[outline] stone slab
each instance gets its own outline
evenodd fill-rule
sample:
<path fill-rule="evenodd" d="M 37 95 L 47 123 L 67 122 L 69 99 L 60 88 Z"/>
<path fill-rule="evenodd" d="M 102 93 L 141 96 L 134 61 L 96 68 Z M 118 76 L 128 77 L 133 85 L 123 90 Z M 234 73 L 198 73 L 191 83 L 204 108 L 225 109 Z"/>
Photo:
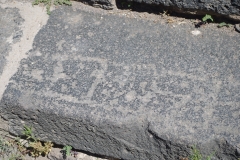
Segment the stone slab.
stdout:
<path fill-rule="evenodd" d="M 97 154 L 124 159 L 154 159 L 168 160 L 188 156 L 190 152 L 190 147 L 197 144 L 203 154 L 209 154 L 215 151 L 214 159 L 229 160 L 235 160 L 239 155 L 238 149 L 240 142 L 240 129 L 239 125 L 240 115 L 240 61 L 240 35 L 236 32 L 215 29 L 206 27 L 200 28 L 201 34 L 197 36 L 190 33 L 195 27 L 190 24 L 178 25 L 174 27 L 167 24 L 138 19 L 126 18 L 108 14 L 98 14 L 81 10 L 73 10 L 69 7 L 61 7 L 53 11 L 47 23 L 38 33 L 34 40 L 33 47 L 28 53 L 28 58 L 21 61 L 21 65 L 9 84 L 0 103 L 0 111 L 3 118 L 9 120 L 11 134 L 21 134 L 23 124 L 31 125 L 42 140 L 50 140 L 56 143 L 70 145 L 77 149 Z"/>
<path fill-rule="evenodd" d="M 218 16 L 222 16 L 235 20 L 240 21 L 240 0 L 186 0 L 153 0 L 155 1 L 149 0 L 114 0 L 116 1 L 110 0 L 89 0 L 88 4 L 106 9 L 110 9 L 115 8 L 117 3 L 118 5 L 116 6 L 122 8 L 122 4 L 126 4 L 125 5 L 129 3 L 130 7 L 130 9 L 139 10 L 139 7 L 143 8 L 147 8 L 149 11 L 152 5 L 152 9 L 161 8 L 166 8 L 163 10 L 173 11 L 181 13 L 183 13 L 201 15 L 209 14 Z"/>
<path fill-rule="evenodd" d="M 240 15 L 240 1 L 238 0 L 230 0 L 232 1 L 226 0 L 183 0 L 158 0 L 153 1 L 147 0 L 132 0 L 135 2 L 148 4 L 155 5 L 160 5 L 186 10 L 199 11 L 203 11 L 215 13 L 223 15 L 229 15 L 233 14 Z"/>

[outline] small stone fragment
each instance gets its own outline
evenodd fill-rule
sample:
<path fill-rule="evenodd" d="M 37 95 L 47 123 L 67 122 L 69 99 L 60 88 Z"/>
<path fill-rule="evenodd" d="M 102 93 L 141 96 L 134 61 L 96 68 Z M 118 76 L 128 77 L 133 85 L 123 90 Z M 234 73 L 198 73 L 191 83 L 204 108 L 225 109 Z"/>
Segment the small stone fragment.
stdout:
<path fill-rule="evenodd" d="M 200 35 L 202 33 L 198 30 L 194 30 L 190 32 L 192 33 L 192 34 L 196 36 Z"/>
<path fill-rule="evenodd" d="M 235 30 L 240 33 L 240 24 L 235 24 Z"/>

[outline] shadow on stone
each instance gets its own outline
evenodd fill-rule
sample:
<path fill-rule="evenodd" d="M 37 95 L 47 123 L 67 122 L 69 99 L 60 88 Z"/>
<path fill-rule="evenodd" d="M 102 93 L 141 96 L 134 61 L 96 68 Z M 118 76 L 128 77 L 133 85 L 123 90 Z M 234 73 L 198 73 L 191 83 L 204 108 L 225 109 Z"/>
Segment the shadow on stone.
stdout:
<path fill-rule="evenodd" d="M 157 4 L 153 3 L 150 4 L 146 3 L 142 3 L 133 1 L 123 0 L 116 0 L 116 5 L 118 9 L 129 10 L 135 11 L 138 12 L 146 12 L 154 14 L 165 14 L 176 17 L 190 19 L 199 19 L 201 20 L 204 15 L 207 14 L 212 15 L 213 19 L 214 19 L 214 23 L 218 23 L 225 22 L 229 24 L 235 24 L 239 22 L 240 20 L 238 21 L 234 19 L 232 19 L 227 16 L 218 14 L 212 11 L 204 10 L 192 9 L 180 8 L 176 6 L 165 6 L 161 4 Z"/>

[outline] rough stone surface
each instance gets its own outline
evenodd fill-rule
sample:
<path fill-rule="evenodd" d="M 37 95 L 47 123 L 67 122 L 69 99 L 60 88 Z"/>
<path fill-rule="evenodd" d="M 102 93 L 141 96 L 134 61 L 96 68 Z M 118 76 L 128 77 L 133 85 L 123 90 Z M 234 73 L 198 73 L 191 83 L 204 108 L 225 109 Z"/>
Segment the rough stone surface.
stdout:
<path fill-rule="evenodd" d="M 115 5 L 115 3 L 120 5 L 120 9 L 122 4 L 127 3 L 131 4 L 131 9 L 133 5 L 134 7 L 134 3 L 142 4 L 143 6 L 148 8 L 152 6 L 161 8 L 164 7 L 168 7 L 165 9 L 175 11 L 182 13 L 195 14 L 201 15 L 208 14 L 228 17 L 228 18 L 240 21 L 240 0 L 187 0 L 153 0 L 155 1 L 149 0 L 115 0 L 117 1 L 109 0 L 90 0 L 89 4 L 101 7 L 107 9 L 112 9 Z"/>
<path fill-rule="evenodd" d="M 11 49 L 11 44 L 15 43 L 19 41 L 22 35 L 22 31 L 20 27 L 23 21 L 24 21 L 18 12 L 18 9 L 14 8 L 8 8 L 4 9 L 0 7 L 0 49 L 0 76 L 6 63 L 6 57 Z"/>
<path fill-rule="evenodd" d="M 86 3 L 98 8 L 101 8 L 109 10 L 113 9 L 116 5 L 115 4 L 115 0 L 77 0 L 85 3 Z"/>
<path fill-rule="evenodd" d="M 197 36 L 192 35 L 193 25 L 188 24 L 171 27 L 167 24 L 155 23 L 145 20 L 123 18 L 112 15 L 103 15 L 85 12 L 80 10 L 74 11 L 66 6 L 52 12 L 49 21 L 40 31 L 35 38 L 33 49 L 28 52 L 28 58 L 21 61 L 21 65 L 18 71 L 12 78 L 6 90 L 0 103 L 0 111 L 3 118 L 9 120 L 10 131 L 15 134 L 21 134 L 23 124 L 32 125 L 42 140 L 51 140 L 60 144 L 67 144 L 82 150 L 97 154 L 126 159 L 155 159 L 168 160 L 188 156 L 190 152 L 190 146 L 197 144 L 203 154 L 209 154 L 215 151 L 214 159 L 226 160 L 236 160 L 239 155 L 237 148 L 240 143 L 239 127 L 240 111 L 239 103 L 240 99 L 240 55 L 239 34 L 235 32 L 230 32 L 208 28 L 200 28 L 201 34 Z"/>
<path fill-rule="evenodd" d="M 166 0 L 157 0 L 153 1 L 147 0 L 132 0 L 135 2 L 144 3 L 154 5 L 162 5 L 170 7 L 175 7 L 180 9 L 184 9 L 196 11 L 197 10 L 208 11 L 224 15 L 228 15 L 233 14 L 240 15 L 240 1 L 238 0 L 195 0 Z"/>
<path fill-rule="evenodd" d="M 8 128 L 8 124 L 7 120 L 5 120 L 0 117 L 0 136 L 3 135 L 4 135 L 8 134 L 9 130 Z"/>
<path fill-rule="evenodd" d="M 240 33 L 240 24 L 236 24 L 235 26 L 235 30 Z"/>

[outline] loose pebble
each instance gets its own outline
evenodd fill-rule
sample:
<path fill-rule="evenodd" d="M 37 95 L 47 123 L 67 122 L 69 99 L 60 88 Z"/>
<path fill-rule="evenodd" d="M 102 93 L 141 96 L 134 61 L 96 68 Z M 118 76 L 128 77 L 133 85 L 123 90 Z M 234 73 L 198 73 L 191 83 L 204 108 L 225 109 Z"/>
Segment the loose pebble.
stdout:
<path fill-rule="evenodd" d="M 190 32 L 192 33 L 192 34 L 196 36 L 200 35 L 202 33 L 198 30 L 194 30 Z"/>

